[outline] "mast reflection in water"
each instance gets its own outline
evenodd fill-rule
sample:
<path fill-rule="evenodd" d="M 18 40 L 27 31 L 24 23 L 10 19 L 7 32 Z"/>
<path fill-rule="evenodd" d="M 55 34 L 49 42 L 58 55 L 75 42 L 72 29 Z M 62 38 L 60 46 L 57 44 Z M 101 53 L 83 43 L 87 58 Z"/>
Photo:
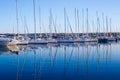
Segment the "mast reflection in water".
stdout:
<path fill-rule="evenodd" d="M 0 80 L 114 80 L 120 80 L 120 52 L 120 44 L 118 43 L 98 44 L 94 43 L 88 44 L 83 44 L 73 43 L 75 44 L 70 43 L 72 44 L 56 44 L 40 45 L 36 45 L 18 46 L 0 47 Z"/>

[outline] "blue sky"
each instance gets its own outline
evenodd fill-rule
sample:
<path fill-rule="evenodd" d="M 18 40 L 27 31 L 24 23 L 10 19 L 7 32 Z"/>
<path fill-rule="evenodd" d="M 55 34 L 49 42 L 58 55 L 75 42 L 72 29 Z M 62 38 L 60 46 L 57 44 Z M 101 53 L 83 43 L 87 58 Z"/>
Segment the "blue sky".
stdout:
<path fill-rule="evenodd" d="M 102 25 L 101 17 L 103 12 L 104 12 L 105 16 L 112 19 L 112 31 L 119 31 L 120 11 L 119 9 L 120 5 L 119 6 L 120 0 L 35 0 L 36 4 L 36 12 L 37 28 L 37 32 L 40 32 L 39 21 L 39 6 L 41 10 L 41 23 L 42 27 L 41 32 L 49 32 L 49 12 L 50 7 L 52 9 L 52 13 L 54 17 L 55 19 L 56 17 L 56 22 L 57 26 L 56 27 L 58 32 L 64 32 L 64 8 L 66 8 L 66 11 L 70 21 L 71 27 L 72 25 L 73 32 L 77 32 L 76 31 L 74 16 L 75 14 L 74 10 L 76 7 L 79 11 L 80 24 L 80 28 L 79 32 L 82 32 L 82 14 L 82 10 L 83 8 L 85 12 L 87 7 L 89 10 L 89 32 L 94 30 L 95 32 L 96 28 L 96 23 L 97 25 L 96 18 L 96 11 L 98 11 L 98 14 L 100 18 L 101 24 Z M 16 21 L 15 0 L 0 0 L 0 24 L 1 30 L 0 28 L 0 33 L 5 32 L 12 33 L 13 31 L 13 26 L 15 30 L 15 32 L 17 32 L 16 25 Z M 19 22 L 19 32 L 22 33 L 24 32 L 24 22 L 23 20 L 25 16 L 27 23 L 29 30 L 29 32 L 34 32 L 33 13 L 33 5 L 32 0 L 18 0 L 18 4 Z M 92 21 L 94 21 L 95 27 L 92 27 Z M 69 28 L 68 27 L 67 32 L 70 32 Z M 106 31 L 102 29 L 101 27 L 101 31 Z M 86 26 L 84 28 L 86 31 Z M 52 32 L 54 32 L 53 30 Z"/>

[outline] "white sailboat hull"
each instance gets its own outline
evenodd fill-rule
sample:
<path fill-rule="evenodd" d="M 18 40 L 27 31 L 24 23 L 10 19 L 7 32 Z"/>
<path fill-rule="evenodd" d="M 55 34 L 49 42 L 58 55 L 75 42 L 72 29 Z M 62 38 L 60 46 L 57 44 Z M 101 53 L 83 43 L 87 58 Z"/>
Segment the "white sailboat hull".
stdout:
<path fill-rule="evenodd" d="M 26 40 L 20 40 L 20 42 L 19 40 L 17 44 L 20 45 L 27 45 L 28 43 L 28 41 Z"/>
<path fill-rule="evenodd" d="M 8 44 L 9 45 L 17 45 L 18 44 L 18 40 L 16 40 L 12 39 L 14 40 L 10 40 Z"/>
<path fill-rule="evenodd" d="M 112 37 L 108 38 L 108 41 L 116 41 L 116 39 Z"/>
<path fill-rule="evenodd" d="M 0 39 L 0 45 L 8 45 L 9 41 L 10 40 Z"/>
<path fill-rule="evenodd" d="M 58 41 L 54 39 L 50 39 L 49 38 L 48 43 L 57 43 Z"/>
<path fill-rule="evenodd" d="M 58 43 L 74 43 L 74 41 L 75 40 L 71 39 L 66 40 L 68 39 L 64 39 L 62 40 L 58 40 Z"/>
<path fill-rule="evenodd" d="M 98 40 L 96 39 L 85 39 L 85 42 L 98 42 Z"/>
<path fill-rule="evenodd" d="M 31 40 L 30 39 L 29 44 L 47 44 L 49 42 L 46 40 Z"/>
<path fill-rule="evenodd" d="M 19 42 L 16 40 L 4 39 L 0 39 L 0 45 L 6 46 L 9 45 L 15 45 Z"/>
<path fill-rule="evenodd" d="M 75 39 L 74 42 L 78 42 L 83 43 L 85 42 L 85 39 Z"/>
<path fill-rule="evenodd" d="M 84 38 L 86 39 L 76 39 L 75 42 L 81 42 L 79 43 L 90 42 L 97 42 L 99 40 L 95 39 L 91 39 L 87 38 L 88 39 Z"/>

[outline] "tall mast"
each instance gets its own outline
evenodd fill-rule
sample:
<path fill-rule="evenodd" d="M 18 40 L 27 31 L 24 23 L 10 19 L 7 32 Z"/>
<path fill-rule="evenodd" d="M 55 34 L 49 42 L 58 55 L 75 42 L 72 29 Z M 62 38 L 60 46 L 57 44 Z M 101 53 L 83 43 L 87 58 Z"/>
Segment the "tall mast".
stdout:
<path fill-rule="evenodd" d="M 96 11 L 96 15 L 97 23 L 97 34 L 99 33 L 98 24 L 99 24 L 98 20 L 99 21 L 98 15 L 98 11 Z"/>
<path fill-rule="evenodd" d="M 84 35 L 84 9 L 82 9 L 82 25 L 83 29 L 82 32 Z"/>
<path fill-rule="evenodd" d="M 78 38 L 79 36 L 79 10 L 77 8 L 77 20 L 78 26 L 77 24 L 78 28 Z"/>
<path fill-rule="evenodd" d="M 17 35 L 19 33 L 19 29 L 18 18 L 18 0 L 16 0 L 16 19 L 17 31 Z"/>
<path fill-rule="evenodd" d="M 77 27 L 76 29 L 77 25 L 76 14 L 77 14 L 76 7 L 75 9 L 75 17 L 74 15 L 75 19 L 75 34 L 77 31 Z"/>
<path fill-rule="evenodd" d="M 29 33 L 29 31 L 27 23 L 25 16 L 24 17 L 25 25 L 26 29 L 26 33 L 30 34 Z"/>
<path fill-rule="evenodd" d="M 104 21 L 104 13 L 102 13 L 102 17 L 103 25 L 103 32 L 105 30 Z"/>
<path fill-rule="evenodd" d="M 50 13 L 49 18 L 49 32 L 50 34 L 52 29 L 51 28 L 51 23 L 52 25 L 51 20 L 51 9 L 49 9 L 49 15 Z"/>
<path fill-rule="evenodd" d="M 87 26 L 87 36 L 88 34 L 89 26 L 88 15 L 88 7 L 86 10 L 87 14 L 86 15 L 87 22 L 86 20 Z"/>
<path fill-rule="evenodd" d="M 39 6 L 39 22 L 40 32 L 41 34 L 41 10 Z"/>
<path fill-rule="evenodd" d="M 94 20 L 92 21 L 93 33 L 95 33 L 95 27 Z"/>
<path fill-rule="evenodd" d="M 99 34 L 101 32 L 100 27 L 100 19 L 98 15 L 98 24 Z"/>
<path fill-rule="evenodd" d="M 13 28 L 13 35 L 15 33 L 14 30 L 14 25 Z"/>
<path fill-rule="evenodd" d="M 98 11 L 96 11 L 97 23 L 97 35 L 101 36 L 100 35 L 100 22 L 98 14 Z"/>
<path fill-rule="evenodd" d="M 72 34 L 73 32 L 69 19 L 67 15 L 67 22 L 71 32 Z"/>
<path fill-rule="evenodd" d="M 24 33 L 26 36 L 26 21 L 24 16 Z"/>
<path fill-rule="evenodd" d="M 99 22 L 98 20 L 99 30 L 99 34 L 101 32 L 101 28 L 100 25 L 101 27 L 100 22 L 100 18 L 98 16 L 98 18 Z"/>
<path fill-rule="evenodd" d="M 14 27 L 13 25 L 13 30 L 14 38 L 15 40 L 15 32 Z"/>
<path fill-rule="evenodd" d="M 56 25 L 57 20 L 57 17 L 55 17 L 55 22 L 53 17 L 53 22 L 55 33 L 57 33 L 57 28 L 56 30 L 57 23 Z"/>
<path fill-rule="evenodd" d="M 49 28 L 50 32 L 49 30 L 50 36 L 51 38 L 52 34 L 51 36 L 52 32 L 52 19 L 51 21 L 52 17 L 51 7 L 49 10 L 50 14 L 49 19 Z"/>
<path fill-rule="evenodd" d="M 66 33 L 66 9 L 64 7 L 64 25 L 65 35 Z"/>
<path fill-rule="evenodd" d="M 36 41 L 36 17 L 35 4 L 35 0 L 33 0 L 33 4 L 34 16 L 34 31 L 35 33 L 34 38 Z"/>
<path fill-rule="evenodd" d="M 50 10 L 51 20 L 51 25 L 55 26 L 54 27 L 55 34 L 56 32 L 57 34 L 56 25 L 56 17 L 54 22 L 54 20 L 53 13 L 52 15 L 52 10 Z"/>
<path fill-rule="evenodd" d="M 25 38 L 27 38 L 27 33 L 29 33 L 28 30 L 27 22 L 25 16 L 24 17 L 24 30 Z"/>
<path fill-rule="evenodd" d="M 108 36 L 108 17 L 106 15 L 106 28 L 107 38 Z"/>
<path fill-rule="evenodd" d="M 111 34 L 111 17 L 109 20 L 110 32 Z"/>

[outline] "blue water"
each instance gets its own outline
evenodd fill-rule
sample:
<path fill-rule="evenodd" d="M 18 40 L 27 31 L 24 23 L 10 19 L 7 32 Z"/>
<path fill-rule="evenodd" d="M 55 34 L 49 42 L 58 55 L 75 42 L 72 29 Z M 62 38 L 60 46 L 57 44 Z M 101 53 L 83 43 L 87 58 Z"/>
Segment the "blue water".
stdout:
<path fill-rule="evenodd" d="M 83 44 L 79 44 L 76 43 L 72 44 L 56 44 L 40 45 L 36 45 L 18 46 L 14 46 L 6 48 L 7 47 L 0 47 L 0 80 L 120 80 L 120 43 L 97 44 L 95 43 L 87 44 L 89 43 Z"/>

